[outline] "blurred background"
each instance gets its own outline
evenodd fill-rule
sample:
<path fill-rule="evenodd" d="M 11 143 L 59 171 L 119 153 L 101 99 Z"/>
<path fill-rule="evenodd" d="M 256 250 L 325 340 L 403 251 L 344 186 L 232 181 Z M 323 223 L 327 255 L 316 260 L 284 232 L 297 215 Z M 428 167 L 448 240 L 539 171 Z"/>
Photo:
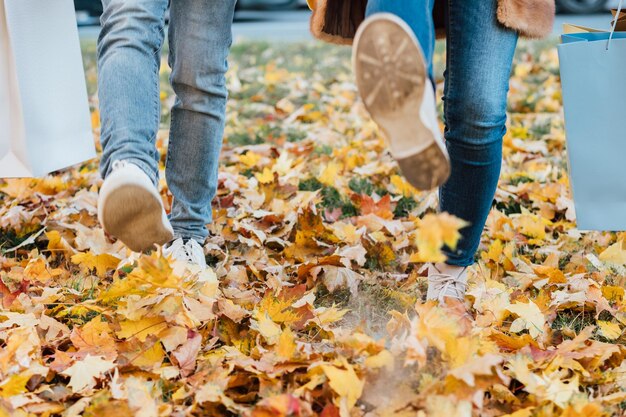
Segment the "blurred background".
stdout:
<path fill-rule="evenodd" d="M 305 0 L 238 0 L 233 33 L 236 41 L 248 39 L 291 42 L 311 39 L 308 28 L 309 11 Z M 554 35 L 561 33 L 561 27 L 563 23 L 571 23 L 601 29 L 609 28 L 610 20 L 608 10 L 613 7 L 617 7 L 618 0 L 556 0 L 559 13 L 554 31 Z M 77 19 L 83 39 L 96 39 L 99 32 L 99 16 L 103 10 L 100 0 L 75 0 Z"/>
<path fill-rule="evenodd" d="M 238 10 L 266 10 L 271 11 L 302 8 L 306 7 L 306 0 L 239 0 L 237 6 Z M 574 13 L 578 14 L 593 13 L 604 10 L 613 2 L 609 0 L 557 0 L 557 5 L 561 13 Z M 93 16 L 99 15 L 102 11 L 102 7 L 99 0 L 75 0 L 76 10 L 83 11 Z"/>

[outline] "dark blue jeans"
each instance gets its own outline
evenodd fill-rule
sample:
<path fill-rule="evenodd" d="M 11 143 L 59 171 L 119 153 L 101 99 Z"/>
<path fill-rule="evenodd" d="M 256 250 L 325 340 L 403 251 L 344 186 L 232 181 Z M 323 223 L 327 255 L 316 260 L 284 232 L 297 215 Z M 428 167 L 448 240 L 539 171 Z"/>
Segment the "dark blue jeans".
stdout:
<path fill-rule="evenodd" d="M 450 180 L 440 189 L 440 209 L 465 220 L 471 224 L 462 230 L 462 238 L 455 251 L 446 250 L 448 264 L 462 266 L 473 264 L 484 226 L 493 201 L 500 173 L 502 157 L 502 139 L 505 133 L 507 98 L 512 63 L 518 37 L 517 33 L 502 26 L 496 19 L 497 0 L 447 0 L 447 67 L 445 73 L 444 104 L 445 138 L 452 165 Z M 407 22 L 414 31 L 424 51 L 431 74 L 434 45 L 434 25 L 432 17 L 433 0 L 369 0 L 367 15 L 382 12 L 393 13 Z"/>

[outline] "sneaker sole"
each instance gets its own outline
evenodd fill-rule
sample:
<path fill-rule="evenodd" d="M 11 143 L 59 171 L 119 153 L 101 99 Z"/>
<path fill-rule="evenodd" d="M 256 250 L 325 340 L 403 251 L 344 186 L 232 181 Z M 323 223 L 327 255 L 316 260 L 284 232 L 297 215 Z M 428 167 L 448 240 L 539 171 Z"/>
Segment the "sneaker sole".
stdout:
<path fill-rule="evenodd" d="M 353 53 L 353 64 L 356 77 L 357 87 L 363 102 L 371 117 L 383 130 L 393 149 L 393 143 L 403 137 L 411 137 L 415 142 L 415 152 L 408 156 L 396 159 L 404 176 L 411 185 L 420 190 L 428 190 L 442 185 L 450 176 L 450 162 L 444 145 L 422 121 L 420 111 L 427 82 L 427 70 L 420 46 L 406 23 L 394 15 L 386 13 L 381 13 L 369 18 L 361 25 L 355 38 Z M 393 66 L 394 71 L 385 71 L 389 66 Z"/>
<path fill-rule="evenodd" d="M 152 193 L 139 185 L 129 184 L 120 186 L 110 192 L 103 204 L 101 223 L 108 233 L 116 237 L 132 250 L 136 252 L 141 252 L 152 248 L 156 245 L 163 245 L 173 239 L 173 232 L 170 225 L 163 223 L 163 209 L 161 201 Z"/>

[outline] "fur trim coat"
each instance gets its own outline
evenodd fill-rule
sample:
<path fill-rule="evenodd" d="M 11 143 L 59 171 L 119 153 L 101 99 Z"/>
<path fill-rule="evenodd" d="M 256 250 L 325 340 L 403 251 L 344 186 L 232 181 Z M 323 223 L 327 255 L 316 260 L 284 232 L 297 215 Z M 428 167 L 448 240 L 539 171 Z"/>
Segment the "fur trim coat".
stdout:
<path fill-rule="evenodd" d="M 311 19 L 311 32 L 317 38 L 327 42 L 339 44 L 351 44 L 358 25 L 364 18 L 366 0 L 345 0 L 341 3 L 340 10 L 333 12 L 331 17 L 327 15 L 327 4 L 331 1 L 339 2 L 339 0 L 307 0 L 313 11 Z M 498 0 L 497 17 L 500 23 L 509 28 L 517 31 L 524 37 L 536 39 L 545 37 L 551 33 L 554 22 L 555 10 L 555 0 Z M 434 9 L 434 18 L 438 36 L 445 35 L 445 0 L 437 0 Z M 488 1 L 486 0 L 465 0 L 469 1 Z"/>

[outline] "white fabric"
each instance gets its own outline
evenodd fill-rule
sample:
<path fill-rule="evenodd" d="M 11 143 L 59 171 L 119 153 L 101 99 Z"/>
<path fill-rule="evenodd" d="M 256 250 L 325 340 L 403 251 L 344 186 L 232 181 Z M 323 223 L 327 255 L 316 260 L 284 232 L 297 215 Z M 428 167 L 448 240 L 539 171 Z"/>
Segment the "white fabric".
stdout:
<path fill-rule="evenodd" d="M 0 178 L 40 176 L 93 158 L 95 153 L 84 73 L 74 9 L 73 0 L 0 0 Z"/>
<path fill-rule="evenodd" d="M 618 8 L 617 9 L 613 23 L 609 37 L 607 43 L 606 49 L 608 50 L 615 31 L 618 21 L 619 18 L 621 14 L 623 4 L 623 0 L 619 0 Z"/>

